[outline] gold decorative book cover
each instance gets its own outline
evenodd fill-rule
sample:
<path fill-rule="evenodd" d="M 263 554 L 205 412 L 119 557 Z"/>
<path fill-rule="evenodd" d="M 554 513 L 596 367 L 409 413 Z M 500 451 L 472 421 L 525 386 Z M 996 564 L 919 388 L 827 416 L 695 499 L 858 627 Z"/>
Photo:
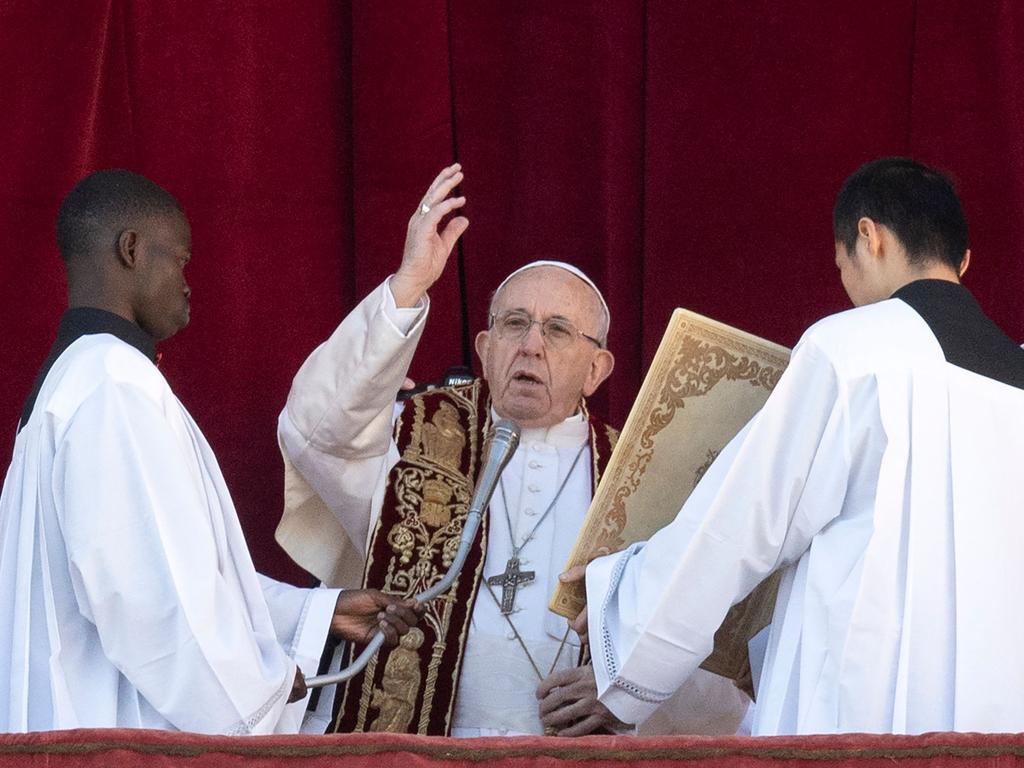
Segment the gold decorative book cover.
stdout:
<path fill-rule="evenodd" d="M 787 366 L 790 352 L 786 348 L 684 309 L 675 309 L 595 495 L 566 567 L 587 563 L 597 557 L 622 550 L 630 543 L 645 540 L 672 520 L 716 456 L 762 406 Z M 746 663 L 746 642 L 753 625 L 765 626 L 770 620 L 778 578 L 770 578 L 744 601 L 733 608 L 716 637 L 716 650 L 703 665 L 708 670 L 737 679 Z M 573 619 L 585 605 L 583 584 L 559 585 L 550 601 L 550 610 Z"/>

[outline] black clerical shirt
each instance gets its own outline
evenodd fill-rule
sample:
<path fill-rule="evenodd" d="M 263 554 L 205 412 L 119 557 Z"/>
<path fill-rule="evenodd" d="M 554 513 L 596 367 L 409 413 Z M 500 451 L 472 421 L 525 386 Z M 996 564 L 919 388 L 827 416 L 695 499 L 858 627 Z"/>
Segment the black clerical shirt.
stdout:
<path fill-rule="evenodd" d="M 56 338 L 37 376 L 23 408 L 18 431 L 27 423 L 45 378 L 58 357 L 75 341 L 82 336 L 105 333 L 112 335 L 139 350 L 151 360 L 156 361 L 155 340 L 137 325 L 118 315 L 101 309 L 89 307 L 79 307 L 66 310 L 61 317 Z"/>

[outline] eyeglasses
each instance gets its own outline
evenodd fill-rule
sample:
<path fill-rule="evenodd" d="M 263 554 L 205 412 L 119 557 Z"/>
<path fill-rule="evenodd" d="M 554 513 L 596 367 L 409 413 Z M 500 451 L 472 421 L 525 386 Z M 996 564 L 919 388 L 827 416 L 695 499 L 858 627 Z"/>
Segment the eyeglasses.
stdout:
<path fill-rule="evenodd" d="M 603 345 L 598 339 L 584 333 L 568 320 L 558 317 L 551 317 L 543 321 L 533 319 L 528 313 L 512 310 L 499 315 L 490 314 L 490 324 L 500 339 L 508 341 L 519 341 L 524 339 L 534 324 L 538 325 L 546 344 L 553 349 L 565 349 L 580 336 L 603 349 Z"/>

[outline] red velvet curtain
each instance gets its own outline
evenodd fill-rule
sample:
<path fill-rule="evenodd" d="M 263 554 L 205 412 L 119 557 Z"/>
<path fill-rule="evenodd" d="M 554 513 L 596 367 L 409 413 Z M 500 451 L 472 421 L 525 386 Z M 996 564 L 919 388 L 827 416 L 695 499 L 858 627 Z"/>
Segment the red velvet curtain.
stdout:
<path fill-rule="evenodd" d="M 465 165 L 470 228 L 462 244 L 470 327 L 482 327 L 489 293 L 504 274 L 532 258 L 550 256 L 576 262 L 604 287 L 613 313 L 611 340 L 618 368 L 594 408 L 622 422 L 673 306 L 685 306 L 789 345 L 814 319 L 847 306 L 832 260 L 831 205 L 841 180 L 863 161 L 885 154 L 909 154 L 954 173 L 968 213 L 974 257 L 966 283 L 1009 334 L 1024 341 L 1024 267 L 1018 255 L 1024 236 L 1024 100 L 1019 96 L 1024 48 L 1024 6 L 1011 0 L 862 0 L 852 3 L 811 0 L 614 0 L 565 2 L 476 0 L 256 1 L 0 0 L 0 213 L 1 283 L 0 424 L 6 424 L 5 457 L 23 399 L 49 345 L 65 297 L 52 224 L 60 199 L 77 179 L 94 168 L 124 166 L 148 175 L 177 194 L 194 224 L 193 324 L 164 346 L 163 370 L 219 455 L 258 565 L 278 577 L 301 578 L 271 540 L 282 492 L 274 423 L 297 365 L 361 296 L 395 268 L 400 258 L 406 222 L 435 171 L 455 157 Z M 430 380 L 462 358 L 459 280 L 454 259 L 432 294 L 435 309 L 412 374 Z"/>

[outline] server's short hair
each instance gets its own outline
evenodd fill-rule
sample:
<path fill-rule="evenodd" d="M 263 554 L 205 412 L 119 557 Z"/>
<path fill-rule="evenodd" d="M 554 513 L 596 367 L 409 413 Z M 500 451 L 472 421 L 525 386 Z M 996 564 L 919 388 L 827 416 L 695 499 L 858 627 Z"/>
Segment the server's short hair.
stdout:
<path fill-rule="evenodd" d="M 944 175 L 912 159 L 903 157 L 886 157 L 867 163 L 848 177 L 838 195 L 833 214 L 834 240 L 843 244 L 850 255 L 854 252 L 858 235 L 857 222 L 864 216 L 890 229 L 905 247 L 909 263 L 916 264 L 936 260 L 944 262 L 958 270 L 969 246 L 967 225 L 960 201 L 950 180 Z"/>
<path fill-rule="evenodd" d="M 143 176 L 125 169 L 108 169 L 94 172 L 79 181 L 61 202 L 56 225 L 57 243 L 62 259 L 66 262 L 77 257 L 90 254 L 106 246 L 114 247 L 118 235 L 125 229 L 136 225 L 139 220 L 150 216 L 182 211 L 178 201 L 165 189 Z"/>

